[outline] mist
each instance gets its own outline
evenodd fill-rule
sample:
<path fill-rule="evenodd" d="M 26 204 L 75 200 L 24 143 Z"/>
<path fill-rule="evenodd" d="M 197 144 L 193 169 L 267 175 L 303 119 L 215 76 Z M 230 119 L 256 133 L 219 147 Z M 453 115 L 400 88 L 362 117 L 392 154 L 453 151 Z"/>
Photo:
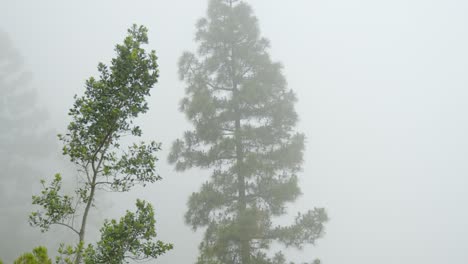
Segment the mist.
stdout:
<path fill-rule="evenodd" d="M 295 203 L 288 204 L 286 222 L 298 213 L 317 206 L 325 208 L 330 219 L 325 225 L 325 234 L 314 246 L 306 245 L 303 250 L 289 249 L 284 250 L 289 260 L 299 262 L 320 258 L 321 263 L 391 264 L 396 263 L 426 264 L 445 263 L 466 263 L 468 259 L 468 215 L 462 207 L 468 200 L 467 185 L 468 131 L 466 119 L 468 75 L 464 73 L 468 67 L 468 39 L 466 32 L 468 4 L 463 1 L 369 1 L 281 1 L 247 0 L 258 19 L 261 35 L 271 41 L 270 53 L 273 60 L 281 62 L 288 86 L 297 94 L 296 112 L 300 118 L 296 129 L 306 135 L 304 162 L 298 177 L 302 195 Z M 8 207 L 9 201 L 0 202 L 0 257 L 7 263 L 36 245 L 57 245 L 54 233 L 42 234 L 26 224 L 32 194 L 39 192 L 39 179 L 52 177 L 58 171 L 73 176 L 73 168 L 61 154 L 61 146 L 54 136 L 65 131 L 70 120 L 67 114 L 74 101 L 73 95 L 83 93 L 86 78 L 97 75 L 97 62 L 107 62 L 112 58 L 114 45 L 123 39 L 127 28 L 136 23 L 148 27 L 149 47 L 157 52 L 160 77 L 149 99 L 149 112 L 137 119 L 143 131 L 143 140 L 155 140 L 163 144 L 156 167 L 162 181 L 122 194 L 104 193 L 92 215 L 92 232 L 96 232 L 103 218 L 119 218 L 139 197 L 154 204 L 158 238 L 174 244 L 174 249 L 150 263 L 195 263 L 204 230 L 193 231 L 184 221 L 188 198 L 210 177 L 207 171 L 196 169 L 178 173 L 167 161 L 171 144 L 192 126 L 179 110 L 179 102 L 184 96 L 185 84 L 179 80 L 177 63 L 184 51 L 196 51 L 195 22 L 206 15 L 208 1 L 143 1 L 135 2 L 106 0 L 71 3 L 56 1 L 3 1 L 0 10 L 0 32 L 4 32 L 0 45 L 5 52 L 7 40 L 23 62 L 22 68 L 33 76 L 27 85 L 36 92 L 35 105 L 47 114 L 39 118 L 45 138 L 52 141 L 47 147 L 47 157 L 38 162 L 28 155 L 45 146 L 31 144 L 28 151 L 17 151 L 23 160 L 37 167 L 33 176 L 29 169 L 12 178 L 6 169 L 2 170 L 1 190 L 14 188 L 20 192 L 14 203 L 26 205 L 21 209 L 22 219 Z M 21 228 L 25 234 L 10 240 L 9 224 L 24 220 Z M 2 193 L 2 198 L 12 199 L 13 194 Z M 0 131 L 8 130 L 2 123 Z M 32 103 L 20 107 L 32 108 Z"/>

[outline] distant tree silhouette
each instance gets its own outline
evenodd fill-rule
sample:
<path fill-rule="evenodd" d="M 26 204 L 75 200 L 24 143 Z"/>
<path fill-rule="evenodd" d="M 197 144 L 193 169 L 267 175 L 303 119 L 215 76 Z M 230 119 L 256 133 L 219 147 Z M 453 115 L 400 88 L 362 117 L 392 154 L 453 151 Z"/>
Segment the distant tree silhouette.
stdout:
<path fill-rule="evenodd" d="M 287 263 L 281 251 L 269 257 L 269 248 L 273 241 L 299 248 L 308 243 L 313 244 L 323 233 L 327 215 L 322 207 L 297 215 L 293 224 L 286 226 L 275 225 L 272 219 L 286 214 L 286 204 L 296 200 L 301 193 L 298 183 L 298 173 L 303 162 L 304 135 L 294 130 L 298 118 L 294 108 L 296 97 L 293 91 L 287 88 L 280 63 L 272 61 L 268 53 L 269 41 L 260 36 L 257 20 L 250 6 L 243 1 L 221 0 L 210 0 L 207 17 L 198 20 L 196 38 L 199 45 L 197 54 L 185 52 L 179 62 L 180 77 L 186 84 L 186 96 L 182 101 L 180 107 L 194 126 L 194 130 L 186 132 L 183 138 L 174 142 L 169 160 L 180 171 L 195 167 L 211 169 L 211 180 L 204 183 L 199 192 L 191 194 L 188 204 L 189 208 L 185 216 L 186 222 L 195 229 L 206 228 L 204 239 L 200 246 L 199 264 L 236 264 L 274 264 Z"/>
<path fill-rule="evenodd" d="M 34 237 L 31 233 L 31 229 L 27 230 L 27 215 L 31 207 L 30 202 L 32 191 L 32 186 L 37 183 L 40 176 L 39 165 L 54 149 L 53 134 L 47 127 L 46 123 L 47 119 L 46 111 L 38 105 L 36 98 L 37 90 L 31 86 L 31 74 L 24 69 L 23 60 L 6 33 L 0 30 L 0 181 L 0 233 L 2 237 L 0 244 L 0 257 L 13 260 L 23 249 L 32 247 L 27 241 L 33 241 Z"/>

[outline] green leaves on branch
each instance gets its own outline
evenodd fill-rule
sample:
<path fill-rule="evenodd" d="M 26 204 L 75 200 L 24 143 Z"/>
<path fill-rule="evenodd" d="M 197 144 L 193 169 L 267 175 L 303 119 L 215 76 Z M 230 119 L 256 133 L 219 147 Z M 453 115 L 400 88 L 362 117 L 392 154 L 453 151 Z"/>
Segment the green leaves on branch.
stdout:
<path fill-rule="evenodd" d="M 56 258 L 56 264 L 73 264 L 76 259 L 77 254 L 83 254 L 84 252 L 84 242 L 80 242 L 76 245 L 70 245 L 60 244 L 58 251 L 59 254 Z"/>
<path fill-rule="evenodd" d="M 122 155 L 120 159 L 112 165 L 106 166 L 104 168 L 104 175 L 111 175 L 112 171 L 117 172 L 112 183 L 111 188 L 116 191 L 127 191 L 136 184 L 141 184 L 144 186 L 148 183 L 153 183 L 158 180 L 162 179 L 155 171 L 155 162 L 158 160 L 154 154 L 156 151 L 160 150 L 160 144 L 153 142 L 147 145 L 142 142 L 139 144 L 134 144 L 128 148 L 128 151 Z"/>
<path fill-rule="evenodd" d="M 32 197 L 32 204 L 41 206 L 44 210 L 33 212 L 29 217 L 29 221 L 31 225 L 40 227 L 41 231 L 44 232 L 49 229 L 51 225 L 56 224 L 68 226 L 68 227 L 74 229 L 68 223 L 74 214 L 75 210 L 72 205 L 73 199 L 69 196 L 59 194 L 62 186 L 62 179 L 60 174 L 56 174 L 54 179 L 49 186 L 45 186 L 45 182 L 43 179 L 41 182 L 43 186 L 43 190 L 41 191 L 41 195 Z"/>
<path fill-rule="evenodd" d="M 157 81 L 158 71 L 157 58 L 154 51 L 147 53 L 141 46 L 148 43 L 147 30 L 143 25 L 139 27 L 135 25 L 129 30 L 129 34 L 125 39 L 123 44 L 116 46 L 117 57 L 112 60 L 110 67 L 101 63 L 97 66 L 101 76 L 98 80 L 92 77 L 87 80 L 85 95 L 81 97 L 75 96 L 75 103 L 69 113 L 73 120 L 68 127 L 69 133 L 58 136 L 65 144 L 63 150 L 65 155 L 69 155 L 72 161 L 80 164 L 84 161 L 92 161 L 99 158 L 99 154 L 112 147 L 119 147 L 118 139 L 123 135 L 130 134 L 137 136 L 141 136 L 141 129 L 137 126 L 133 125 L 133 121 L 138 115 L 147 111 L 148 107 L 145 97 L 149 96 L 150 90 Z"/>
<path fill-rule="evenodd" d="M 106 221 L 101 229 L 101 240 L 97 243 L 96 247 L 90 246 L 86 249 L 86 257 L 85 263 L 124 263 L 127 259 L 138 260 L 144 260 L 150 258 L 156 258 L 174 247 L 170 244 L 167 244 L 161 241 L 152 242 L 156 237 L 154 213 L 152 206 L 145 201 L 137 200 L 137 211 L 134 213 L 127 211 L 126 215 L 117 222 L 116 220 Z"/>
<path fill-rule="evenodd" d="M 310 210 L 304 214 L 299 213 L 296 217 L 295 222 L 293 225 L 285 227 L 278 227 L 271 231 L 271 236 L 274 237 L 287 246 L 293 246 L 297 248 L 302 249 L 303 243 L 314 244 L 318 238 L 322 237 L 324 228 L 324 223 L 328 221 L 328 216 L 323 208 L 315 208 L 314 210 Z"/>
<path fill-rule="evenodd" d="M 17 259 L 14 262 L 14 264 L 52 264 L 51 260 L 48 256 L 47 249 L 44 247 L 37 247 L 33 249 L 32 253 L 26 253 L 22 255 Z M 0 260 L 0 264 L 2 263 Z"/>

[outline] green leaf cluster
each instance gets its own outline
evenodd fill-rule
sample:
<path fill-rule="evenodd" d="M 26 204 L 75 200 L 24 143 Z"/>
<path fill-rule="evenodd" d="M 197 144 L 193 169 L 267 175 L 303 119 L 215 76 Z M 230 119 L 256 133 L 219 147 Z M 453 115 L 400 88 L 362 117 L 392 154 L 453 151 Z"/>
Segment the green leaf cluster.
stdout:
<path fill-rule="evenodd" d="M 31 213 L 29 220 L 32 225 L 40 227 L 42 232 L 49 230 L 50 226 L 57 223 L 65 223 L 74 215 L 75 211 L 72 205 L 72 197 L 65 195 L 61 195 L 60 191 L 62 187 L 62 179 L 60 174 L 56 174 L 53 181 L 49 186 L 45 186 L 45 181 L 42 180 L 43 189 L 40 196 L 32 196 L 32 204 L 41 206 L 43 210 Z"/>
<path fill-rule="evenodd" d="M 153 241 L 156 237 L 154 213 L 152 205 L 144 201 L 136 200 L 137 211 L 134 213 L 127 211 L 126 215 L 117 222 L 116 220 L 106 221 L 101 231 L 101 238 L 95 247 L 90 245 L 86 250 L 85 263 L 125 263 L 126 259 L 139 260 L 144 260 L 150 258 L 156 258 L 173 248 L 172 244 L 168 244 L 161 241 Z"/>
<path fill-rule="evenodd" d="M 22 255 L 14 261 L 14 264 L 52 264 L 52 260 L 48 257 L 47 249 L 44 247 L 37 247 L 33 249 L 32 253 L 26 253 Z M 0 260 L 0 264 L 2 263 Z"/>

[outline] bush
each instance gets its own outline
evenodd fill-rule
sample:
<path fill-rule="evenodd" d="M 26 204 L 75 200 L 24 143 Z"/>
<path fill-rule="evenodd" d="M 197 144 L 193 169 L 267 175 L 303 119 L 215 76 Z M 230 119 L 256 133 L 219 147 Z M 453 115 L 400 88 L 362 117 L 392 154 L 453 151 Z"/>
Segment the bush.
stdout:
<path fill-rule="evenodd" d="M 33 249 L 32 253 L 26 253 L 22 255 L 17 259 L 14 262 L 14 264 L 52 264 L 51 260 L 48 256 L 47 249 L 44 247 L 40 246 Z M 1 262 L 0 260 L 0 264 L 4 264 Z"/>

